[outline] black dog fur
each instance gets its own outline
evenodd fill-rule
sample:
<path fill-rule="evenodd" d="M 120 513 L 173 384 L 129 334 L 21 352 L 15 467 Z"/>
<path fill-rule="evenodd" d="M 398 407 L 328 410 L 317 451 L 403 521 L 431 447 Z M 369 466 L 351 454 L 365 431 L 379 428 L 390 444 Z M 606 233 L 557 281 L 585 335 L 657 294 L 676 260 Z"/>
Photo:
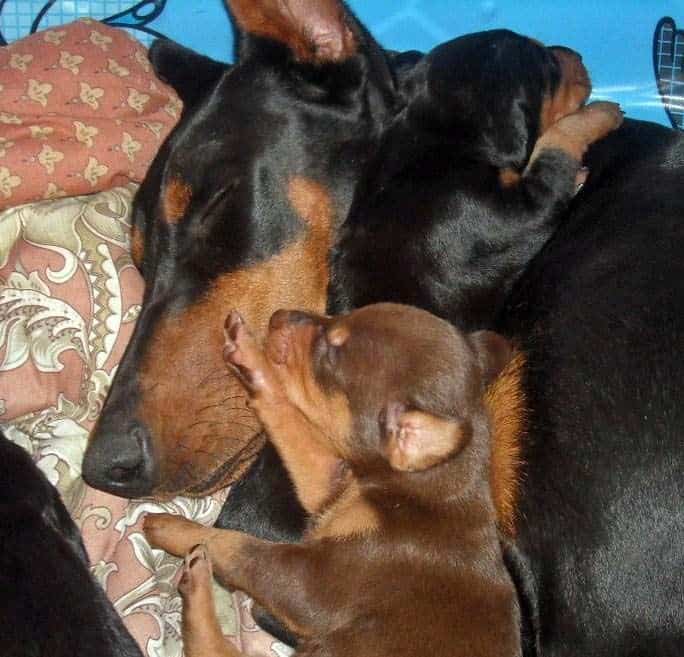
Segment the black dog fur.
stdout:
<path fill-rule="evenodd" d="M 459 37 L 437 47 L 408 70 L 404 64 L 401 85 L 408 103 L 383 132 L 382 141 L 356 192 L 354 202 L 333 251 L 329 306 L 332 315 L 384 299 L 424 307 L 468 331 L 491 324 L 518 275 L 551 235 L 575 191 L 575 175 L 580 163 L 558 149 L 545 149 L 518 183 L 504 188 L 499 180 L 501 170 L 523 171 L 542 128 L 540 124 L 544 99 L 560 86 L 561 69 L 551 50 L 511 32 L 496 30 Z"/>
<path fill-rule="evenodd" d="M 88 557 L 79 532 L 56 491 L 24 450 L 10 441 L 0 431 L 0 656 L 7 657 L 72 657 L 78 655 L 96 655 L 104 657 L 143 657 L 141 652 L 103 591 L 90 574 Z"/>

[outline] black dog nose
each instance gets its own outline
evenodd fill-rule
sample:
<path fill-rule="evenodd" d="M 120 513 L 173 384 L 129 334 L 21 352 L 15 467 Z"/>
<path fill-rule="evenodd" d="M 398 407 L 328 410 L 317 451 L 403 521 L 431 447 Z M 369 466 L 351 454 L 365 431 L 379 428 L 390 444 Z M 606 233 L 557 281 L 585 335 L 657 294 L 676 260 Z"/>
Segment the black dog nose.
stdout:
<path fill-rule="evenodd" d="M 110 479 L 116 483 L 126 483 L 138 477 L 140 471 L 144 466 L 143 462 L 144 458 L 145 444 L 148 439 L 148 435 L 141 426 L 134 426 L 129 435 L 131 443 L 126 450 L 114 456 L 111 465 L 108 470 Z"/>
<path fill-rule="evenodd" d="M 133 422 L 126 431 L 117 431 L 102 424 L 98 425 L 85 454 L 82 473 L 85 481 L 93 487 L 123 497 L 138 497 L 148 495 L 152 492 L 156 483 L 156 462 L 151 435 L 144 425 L 138 422 Z"/>

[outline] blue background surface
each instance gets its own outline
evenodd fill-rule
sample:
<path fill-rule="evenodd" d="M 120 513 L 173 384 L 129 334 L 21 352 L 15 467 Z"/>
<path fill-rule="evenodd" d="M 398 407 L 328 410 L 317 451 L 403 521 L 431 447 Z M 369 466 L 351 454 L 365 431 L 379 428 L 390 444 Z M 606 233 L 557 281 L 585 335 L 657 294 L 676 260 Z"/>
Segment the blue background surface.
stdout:
<path fill-rule="evenodd" d="M 667 14 L 684 26 L 684 0 L 484 0 L 351 0 L 349 4 L 380 42 L 388 48 L 429 50 L 435 44 L 466 32 L 504 27 L 532 36 L 548 44 L 563 44 L 580 52 L 591 74 L 594 87 L 593 98 L 619 101 L 628 116 L 668 123 L 656 86 L 652 60 L 652 38 L 657 21 Z M 152 26 L 159 31 L 197 50 L 226 61 L 232 60 L 232 33 L 222 0 L 168 0 L 167 7 Z M 132 6 L 134 2 L 122 0 L 63 0 L 55 3 L 40 26 L 45 27 L 61 23 L 79 16 L 103 17 Z M 43 5 L 42 1 L 8 0 L 0 19 L 0 28 L 8 41 L 27 34 L 32 19 Z"/>

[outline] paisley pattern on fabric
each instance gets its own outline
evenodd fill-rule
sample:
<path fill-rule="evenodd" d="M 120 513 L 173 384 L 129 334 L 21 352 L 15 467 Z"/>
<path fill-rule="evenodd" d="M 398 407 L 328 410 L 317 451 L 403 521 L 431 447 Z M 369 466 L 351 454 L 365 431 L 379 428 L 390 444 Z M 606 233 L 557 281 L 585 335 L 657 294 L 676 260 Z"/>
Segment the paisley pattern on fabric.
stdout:
<path fill-rule="evenodd" d="M 140 529 L 145 513 L 172 512 L 210 526 L 215 520 L 228 491 L 202 498 L 178 498 L 165 504 L 148 501 L 127 501 L 90 488 L 81 479 L 80 465 L 88 439 L 139 313 L 144 285 L 129 255 L 129 221 L 134 184 L 91 195 L 45 201 L 0 211 L 0 422 L 11 440 L 25 448 L 59 491 L 84 536 L 94 573 L 148 657 L 182 657 L 180 628 L 182 604 L 176 588 L 180 560 L 150 548 Z M 224 631 L 249 655 L 261 657 L 283 657 L 289 650 L 255 626 L 250 614 L 251 601 L 243 595 L 216 588 Z"/>

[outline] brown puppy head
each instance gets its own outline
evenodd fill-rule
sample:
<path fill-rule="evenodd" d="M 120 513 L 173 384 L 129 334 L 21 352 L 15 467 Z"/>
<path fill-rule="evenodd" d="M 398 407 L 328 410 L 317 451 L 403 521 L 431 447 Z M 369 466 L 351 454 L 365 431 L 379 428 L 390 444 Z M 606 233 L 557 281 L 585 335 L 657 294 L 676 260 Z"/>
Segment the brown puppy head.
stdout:
<path fill-rule="evenodd" d="M 340 457 L 360 467 L 386 462 L 393 470 L 410 471 L 425 470 L 458 452 L 473 436 L 473 423 L 483 421 L 483 391 L 508 362 L 512 350 L 502 336 L 486 331 L 465 335 L 446 322 L 418 308 L 386 303 L 367 306 L 346 315 L 329 318 L 293 311 L 279 311 L 272 317 L 266 347 L 267 356 L 277 367 L 289 398 L 324 434 Z"/>

